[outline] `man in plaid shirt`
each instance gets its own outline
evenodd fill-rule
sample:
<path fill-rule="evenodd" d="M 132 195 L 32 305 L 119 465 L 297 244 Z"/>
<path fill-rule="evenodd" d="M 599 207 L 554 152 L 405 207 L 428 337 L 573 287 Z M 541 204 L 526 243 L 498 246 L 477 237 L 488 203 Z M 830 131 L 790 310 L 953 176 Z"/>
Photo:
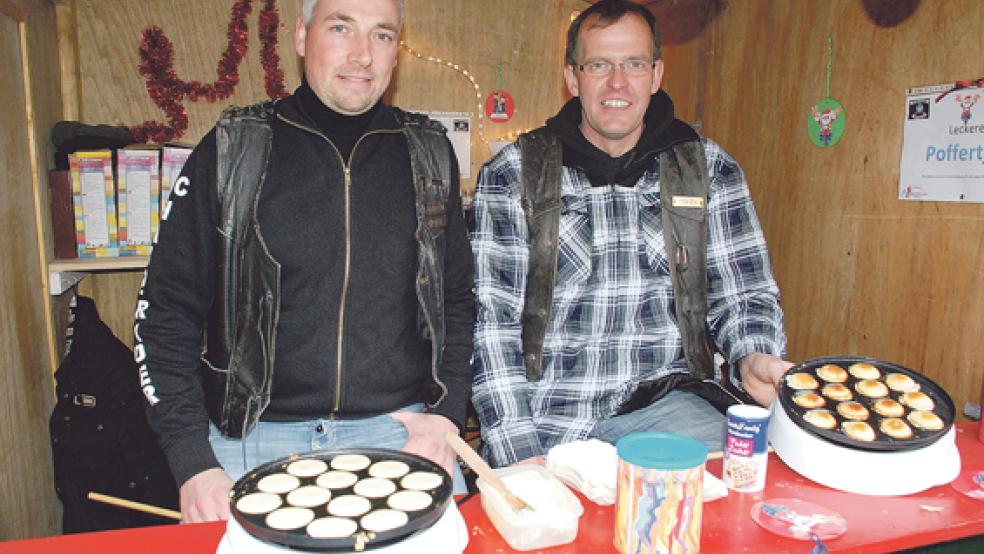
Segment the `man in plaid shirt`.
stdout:
<path fill-rule="evenodd" d="M 542 463 L 542 457 L 553 445 L 593 437 L 612 443 L 628 432 L 647 430 L 669 431 L 698 438 L 712 450 L 720 450 L 725 432 L 724 416 L 706 400 L 709 383 L 690 375 L 683 351 L 661 221 L 659 153 L 686 141 L 701 141 L 709 175 L 707 210 L 707 323 L 717 347 L 736 371 L 730 380 L 765 406 L 773 399 L 781 375 L 791 364 L 782 360 L 786 344 L 779 298 L 765 244 L 741 168 L 728 154 L 674 117 L 671 99 L 659 89 L 663 71 L 655 19 L 649 11 L 627 0 L 602 0 L 583 12 L 570 26 L 564 79 L 573 97 L 546 125 L 562 145 L 559 237 L 551 301 L 542 350 L 542 377 L 528 380 L 524 364 L 522 319 L 530 264 L 530 232 L 521 202 L 521 154 L 517 144 L 508 145 L 482 168 L 477 185 L 472 245 L 475 258 L 477 306 L 474 395 L 487 456 L 497 467 L 526 461 Z"/>

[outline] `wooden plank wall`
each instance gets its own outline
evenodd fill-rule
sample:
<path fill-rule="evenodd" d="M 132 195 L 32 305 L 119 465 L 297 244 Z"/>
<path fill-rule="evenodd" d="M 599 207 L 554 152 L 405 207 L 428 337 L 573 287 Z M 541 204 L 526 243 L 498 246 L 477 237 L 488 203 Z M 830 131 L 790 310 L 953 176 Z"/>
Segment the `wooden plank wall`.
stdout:
<path fill-rule="evenodd" d="M 984 354 L 974 343 L 982 328 L 982 214 L 982 206 L 903 202 L 896 200 L 904 88 L 980 76 L 972 52 L 981 51 L 983 4 L 972 0 L 924 0 L 915 14 L 896 28 L 878 28 L 866 16 L 861 0 L 744 0 L 733 3 L 695 42 L 666 48 L 668 90 L 675 96 L 681 116 L 700 120 L 706 134 L 722 143 L 745 167 L 770 245 L 783 294 L 793 360 L 828 354 L 863 354 L 893 360 L 933 375 L 953 394 L 958 406 L 976 398 L 984 368 Z M 486 129 L 487 139 L 497 138 L 535 126 L 553 113 L 565 98 L 560 72 L 563 37 L 570 11 L 587 5 L 579 0 L 527 1 L 415 0 L 408 2 L 405 40 L 416 51 L 452 61 L 476 76 L 483 94 L 496 86 L 498 65 L 503 64 L 503 87 L 515 95 L 519 109 L 513 121 Z M 222 49 L 232 1 L 64 0 L 77 2 L 81 84 L 81 117 L 85 122 L 133 124 L 162 116 L 150 100 L 137 70 L 140 31 L 150 25 L 160 25 L 175 46 L 175 69 L 180 78 L 212 81 Z M 461 74 L 402 52 L 391 99 L 413 109 L 477 111 L 474 88 Z M 824 96 L 827 34 L 834 42 L 832 93 L 847 109 L 848 130 L 840 144 L 826 151 L 813 147 L 805 133 L 805 117 L 811 105 Z M 256 8 L 250 18 L 250 45 L 234 97 L 216 104 L 186 102 L 191 126 L 184 140 L 194 141 L 206 132 L 225 103 L 244 104 L 264 97 L 255 34 Z M 127 343 L 138 273 L 101 275 L 84 283 L 81 291 L 95 296 L 105 319 Z M 279 51 L 290 89 L 299 82 L 292 42 L 295 3 L 282 0 Z M 484 145 L 474 140 L 472 174 L 488 155 Z"/>
<path fill-rule="evenodd" d="M 923 0 L 913 15 L 893 29 L 876 26 L 867 16 L 861 0 L 742 0 L 731 5 L 699 39 L 707 72 L 698 76 L 698 95 L 678 99 L 683 103 L 703 103 L 703 131 L 733 153 L 745 170 L 767 236 L 786 311 L 790 358 L 796 360 L 823 355 L 856 354 L 888 359 L 928 374 L 948 390 L 961 412 L 965 401 L 979 402 L 984 360 L 981 338 L 984 325 L 984 205 L 899 201 L 897 193 L 902 136 L 904 91 L 909 87 L 981 78 L 980 52 L 984 49 L 984 3 L 974 0 Z M 828 150 L 813 146 L 806 133 L 806 118 L 811 106 L 825 96 L 828 34 L 833 40 L 831 95 L 844 105 L 848 125 L 842 141 Z M 669 67 L 667 72 L 689 72 L 698 65 L 695 57 L 689 66 Z"/>
<path fill-rule="evenodd" d="M 557 110 L 565 98 L 562 77 L 563 42 L 571 11 L 587 5 L 580 0 L 502 0 L 494 3 L 477 0 L 408 0 L 404 38 L 408 46 L 420 54 L 449 61 L 474 76 L 483 96 L 497 86 L 499 63 L 503 68 L 502 86 L 516 98 L 517 114 L 507 123 L 486 125 L 485 138 L 493 141 L 536 126 Z M 85 122 L 134 125 L 149 119 L 162 120 L 162 113 L 153 103 L 138 72 L 140 32 L 153 24 L 161 28 L 174 46 L 174 69 L 179 78 L 209 82 L 215 79 L 216 65 L 225 46 L 232 0 L 206 2 L 183 0 L 150 3 L 140 0 L 64 0 L 77 4 L 81 90 L 80 118 Z M 420 59 L 403 50 L 388 100 L 410 110 L 479 112 L 475 88 L 462 73 L 441 64 Z M 226 104 L 248 104 L 265 98 L 256 23 L 262 2 L 256 2 L 249 20 L 249 48 L 240 70 L 241 80 L 232 98 L 215 103 L 185 101 L 189 116 L 189 130 L 181 140 L 193 143 L 206 133 Z M 141 275 L 132 272 L 100 275 L 82 282 L 80 292 L 95 297 L 102 317 L 125 343 L 132 342 L 132 310 Z M 300 64 L 293 47 L 294 22 L 299 12 L 299 1 L 279 0 L 280 26 L 278 49 L 288 91 L 300 83 Z M 473 119 L 472 177 L 462 184 L 470 192 L 479 166 L 489 155 L 488 146 L 479 139 L 477 119 Z"/>
<path fill-rule="evenodd" d="M 53 405 L 43 304 L 47 299 L 42 283 L 37 231 L 35 225 L 34 183 L 40 183 L 38 170 L 50 156 L 47 140 L 48 129 L 60 116 L 57 92 L 57 56 L 55 50 L 54 12 L 49 2 L 42 0 L 0 0 L 0 73 L 4 76 L 0 85 L 0 200 L 0 300 L 0 443 L 4 446 L 0 460 L 0 541 L 53 534 L 60 530 L 60 506 L 55 495 L 47 421 Z M 29 73 L 25 87 L 25 67 Z"/>

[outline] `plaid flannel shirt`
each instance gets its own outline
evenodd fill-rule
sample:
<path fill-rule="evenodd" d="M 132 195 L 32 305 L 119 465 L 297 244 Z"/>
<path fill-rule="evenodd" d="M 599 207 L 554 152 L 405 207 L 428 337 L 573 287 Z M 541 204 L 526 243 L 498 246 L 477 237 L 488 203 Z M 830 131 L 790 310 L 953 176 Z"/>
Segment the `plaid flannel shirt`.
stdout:
<path fill-rule="evenodd" d="M 521 322 L 528 268 L 528 229 L 520 202 L 521 180 L 519 147 L 512 143 L 482 167 L 477 184 L 472 245 L 475 258 L 477 308 L 473 402 L 477 408 L 487 452 L 495 465 L 506 465 L 531 456 L 542 455 L 553 445 L 586 438 L 598 420 L 612 416 L 640 383 L 688 371 L 674 314 L 673 292 L 662 232 L 657 159 L 634 187 L 591 187 L 581 171 L 563 167 L 558 261 L 551 316 L 544 343 L 542 381 L 528 382 L 522 359 Z M 749 353 L 759 352 L 782 356 L 786 347 L 782 311 L 765 244 L 741 167 L 714 142 L 704 141 L 711 183 L 708 216 L 707 270 L 709 283 L 707 320 L 718 347 L 732 364 Z"/>

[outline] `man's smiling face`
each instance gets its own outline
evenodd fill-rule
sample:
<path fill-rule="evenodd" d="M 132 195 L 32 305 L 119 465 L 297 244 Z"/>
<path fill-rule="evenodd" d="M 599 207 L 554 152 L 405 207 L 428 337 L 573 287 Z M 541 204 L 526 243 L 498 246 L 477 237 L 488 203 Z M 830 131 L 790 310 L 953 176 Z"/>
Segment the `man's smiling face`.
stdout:
<path fill-rule="evenodd" d="M 354 115 L 364 113 L 378 101 L 388 87 L 397 61 L 400 14 L 395 0 L 320 0 L 315 8 L 310 25 L 306 27 L 299 17 L 295 29 L 295 47 L 298 54 L 304 58 L 304 69 L 308 84 L 325 105 L 341 114 Z"/>
<path fill-rule="evenodd" d="M 660 59 L 651 70 L 641 74 L 628 75 L 618 66 L 608 75 L 590 75 L 569 64 L 565 69 L 565 80 L 571 94 L 580 98 L 582 109 L 581 130 L 587 140 L 612 156 L 618 156 L 633 148 L 641 136 L 644 117 L 652 94 L 659 90 L 664 64 Z M 592 26 L 589 18 L 579 32 L 576 55 L 578 65 L 596 61 L 608 61 L 616 64 L 628 60 L 653 60 L 653 39 L 651 30 L 643 19 L 634 15 L 627 15 L 607 26 Z"/>

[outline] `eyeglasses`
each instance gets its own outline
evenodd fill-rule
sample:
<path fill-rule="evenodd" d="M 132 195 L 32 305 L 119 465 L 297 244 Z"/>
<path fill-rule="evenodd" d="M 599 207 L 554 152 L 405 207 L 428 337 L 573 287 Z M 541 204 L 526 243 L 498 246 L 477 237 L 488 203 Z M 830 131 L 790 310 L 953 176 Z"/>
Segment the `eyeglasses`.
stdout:
<path fill-rule="evenodd" d="M 614 62 L 602 59 L 587 62 L 579 65 L 575 65 L 579 70 L 591 76 L 601 77 L 613 73 L 616 67 L 620 68 L 625 74 L 635 76 L 643 75 L 649 73 L 655 66 L 655 62 L 643 59 L 631 59 L 618 62 Z"/>

